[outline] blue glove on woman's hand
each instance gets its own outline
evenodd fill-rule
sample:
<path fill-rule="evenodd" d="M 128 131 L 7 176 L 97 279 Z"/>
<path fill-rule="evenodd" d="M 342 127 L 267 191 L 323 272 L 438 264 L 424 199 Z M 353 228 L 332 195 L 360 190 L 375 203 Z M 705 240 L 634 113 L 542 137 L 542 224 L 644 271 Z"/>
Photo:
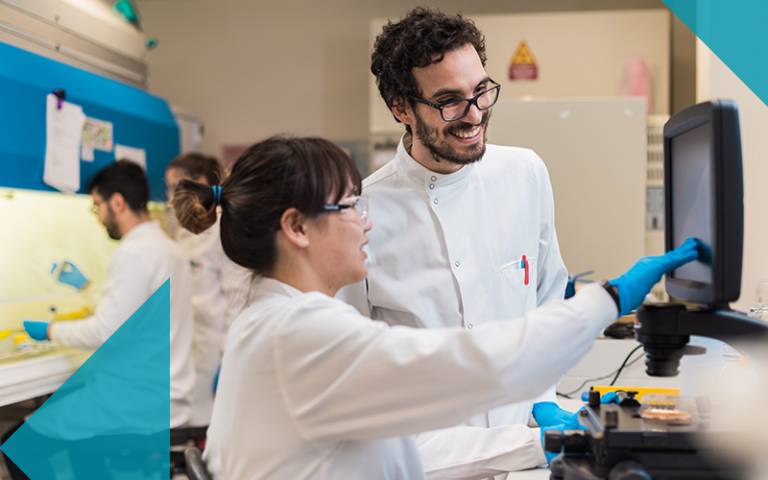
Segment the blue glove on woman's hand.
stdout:
<path fill-rule="evenodd" d="M 635 263 L 629 270 L 619 277 L 608 282 L 617 288 L 620 305 L 620 315 L 626 315 L 640 306 L 646 296 L 663 275 L 681 266 L 698 258 L 700 246 L 699 241 L 693 238 L 688 238 L 681 246 L 660 256 L 651 256 L 642 258 Z"/>
<path fill-rule="evenodd" d="M 49 322 L 44 321 L 24 320 L 23 325 L 25 330 L 32 339 L 40 341 L 49 340 L 48 334 L 48 330 Z"/>
<path fill-rule="evenodd" d="M 562 409 L 554 402 L 538 402 L 533 405 L 532 413 L 539 427 L 545 427 L 557 425 L 564 425 L 568 428 L 575 428 L 579 425 L 578 418 L 578 413 L 573 413 Z"/>
<path fill-rule="evenodd" d="M 58 262 L 53 262 L 50 273 L 55 275 L 57 280 L 61 283 L 69 285 L 79 290 L 84 289 L 89 283 L 88 279 L 73 262 L 65 259 L 62 263 L 60 271 L 57 270 L 59 266 Z"/>

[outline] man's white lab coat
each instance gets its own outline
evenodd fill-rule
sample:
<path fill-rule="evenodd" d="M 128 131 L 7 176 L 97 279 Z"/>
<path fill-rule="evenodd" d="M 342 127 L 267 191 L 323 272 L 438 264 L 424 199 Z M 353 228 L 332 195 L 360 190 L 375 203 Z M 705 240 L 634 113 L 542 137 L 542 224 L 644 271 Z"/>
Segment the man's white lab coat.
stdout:
<path fill-rule="evenodd" d="M 363 314 L 390 324 L 429 328 L 461 326 L 469 330 L 494 319 L 518 317 L 551 300 L 563 298 L 568 274 L 561 258 L 555 229 L 553 196 L 547 170 L 541 159 L 530 149 L 489 145 L 482 159 L 451 174 L 443 175 L 428 170 L 411 157 L 401 141 L 394 159 L 363 181 L 363 194 L 369 197 L 373 228 L 369 234 L 368 276 L 364 282 L 344 289 L 338 297 L 353 305 Z M 519 403 L 501 406 L 472 418 L 465 427 L 426 433 L 418 438 L 426 468 L 433 478 L 455 478 L 474 471 L 461 465 L 476 463 L 474 451 L 483 450 L 490 459 L 486 464 L 490 471 L 500 472 L 535 466 L 519 462 L 514 458 L 529 459 L 536 457 L 525 449 L 538 448 L 531 438 L 533 432 L 525 428 L 498 428 L 503 426 L 528 424 L 534 401 L 555 401 L 554 386 L 538 399 L 521 397 Z"/>
<path fill-rule="evenodd" d="M 228 333 L 220 381 L 203 459 L 216 479 L 422 479 L 424 472 L 412 433 L 459 424 L 472 415 L 495 406 L 540 395 L 589 349 L 598 333 L 618 315 L 612 298 L 598 285 L 584 287 L 574 299 L 554 302 L 517 318 L 480 322 L 473 330 L 459 328 L 423 329 L 388 325 L 362 316 L 348 304 L 316 292 L 304 293 L 274 279 L 262 278 L 254 285 L 255 302 L 236 319 Z M 519 452 L 523 460 L 534 465 L 545 461 L 539 446 Z M 532 440 L 538 445 L 538 429 Z"/>
<path fill-rule="evenodd" d="M 174 428 L 187 424 L 191 415 L 190 401 L 195 379 L 194 367 L 192 358 L 193 320 L 191 301 L 191 280 L 188 262 L 179 248 L 164 233 L 156 222 L 148 221 L 135 226 L 121 240 L 110 263 L 103 295 L 93 316 L 78 321 L 54 322 L 51 327 L 51 338 L 60 344 L 87 349 L 98 349 L 170 276 L 170 402 L 171 406 L 170 427 Z"/>

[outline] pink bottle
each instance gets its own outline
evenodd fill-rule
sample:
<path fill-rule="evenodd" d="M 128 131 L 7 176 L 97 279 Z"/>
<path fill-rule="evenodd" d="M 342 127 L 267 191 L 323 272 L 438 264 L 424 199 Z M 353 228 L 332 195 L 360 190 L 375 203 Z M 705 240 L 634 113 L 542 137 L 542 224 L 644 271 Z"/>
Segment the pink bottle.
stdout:
<path fill-rule="evenodd" d="M 651 78 L 649 69 L 645 61 L 640 57 L 633 57 L 626 60 L 624 68 L 624 77 L 621 92 L 622 95 L 633 96 L 641 96 L 646 98 L 646 113 L 652 113 L 652 105 Z"/>

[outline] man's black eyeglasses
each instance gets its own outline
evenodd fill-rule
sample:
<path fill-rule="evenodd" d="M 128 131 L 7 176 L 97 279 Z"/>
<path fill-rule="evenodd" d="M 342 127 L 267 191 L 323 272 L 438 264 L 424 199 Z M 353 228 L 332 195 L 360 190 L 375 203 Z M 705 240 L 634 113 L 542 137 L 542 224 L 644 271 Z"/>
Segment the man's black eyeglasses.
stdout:
<path fill-rule="evenodd" d="M 427 105 L 440 111 L 442 119 L 447 122 L 459 120 L 465 117 L 468 113 L 471 106 L 475 105 L 480 111 L 484 111 L 490 108 L 497 102 L 501 85 L 490 79 L 490 82 L 493 86 L 468 99 L 454 100 L 450 100 L 442 102 L 434 102 L 418 97 L 411 97 L 415 102 Z"/>

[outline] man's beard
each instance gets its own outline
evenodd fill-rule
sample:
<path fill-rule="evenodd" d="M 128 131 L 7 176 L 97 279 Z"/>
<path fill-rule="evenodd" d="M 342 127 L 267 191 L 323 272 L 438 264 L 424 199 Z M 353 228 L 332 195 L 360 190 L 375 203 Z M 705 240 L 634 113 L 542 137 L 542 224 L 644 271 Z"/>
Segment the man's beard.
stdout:
<path fill-rule="evenodd" d="M 122 237 L 122 235 L 116 221 L 114 213 L 108 204 L 108 214 L 106 222 L 104 225 L 107 231 L 109 237 L 114 240 L 120 240 Z"/>
<path fill-rule="evenodd" d="M 415 135 L 421 142 L 431 153 L 434 159 L 439 162 L 443 160 L 460 165 L 465 165 L 479 161 L 485 153 L 487 137 L 487 125 L 489 121 L 491 111 L 487 110 L 483 115 L 480 126 L 483 130 L 483 136 L 480 148 L 475 151 L 464 154 L 459 153 L 444 140 L 442 146 L 438 142 L 438 129 L 434 128 L 429 128 L 419 115 L 415 114 L 416 123 L 415 127 Z M 473 128 L 475 125 L 470 124 L 463 122 L 456 122 L 445 129 L 446 136 L 454 132 Z"/>

